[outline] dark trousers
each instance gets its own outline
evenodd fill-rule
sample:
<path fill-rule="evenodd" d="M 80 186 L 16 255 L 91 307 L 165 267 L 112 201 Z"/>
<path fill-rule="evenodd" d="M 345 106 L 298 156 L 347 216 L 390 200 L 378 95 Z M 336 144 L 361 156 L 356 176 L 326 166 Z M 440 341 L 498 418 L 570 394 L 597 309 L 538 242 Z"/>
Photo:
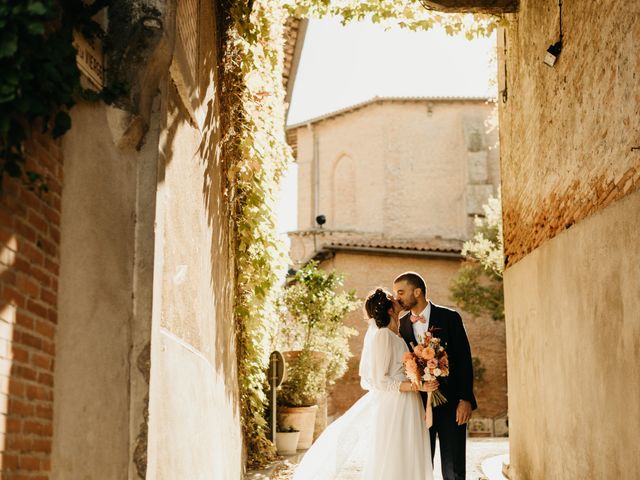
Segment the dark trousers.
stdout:
<path fill-rule="evenodd" d="M 443 480 L 465 480 L 466 466 L 466 424 L 458 426 L 456 422 L 456 414 L 457 402 L 448 402 L 443 405 L 437 407 L 433 409 L 433 424 L 430 430 L 431 451 L 432 465 L 435 452 L 435 448 L 436 434 L 439 441 L 442 471 Z"/>

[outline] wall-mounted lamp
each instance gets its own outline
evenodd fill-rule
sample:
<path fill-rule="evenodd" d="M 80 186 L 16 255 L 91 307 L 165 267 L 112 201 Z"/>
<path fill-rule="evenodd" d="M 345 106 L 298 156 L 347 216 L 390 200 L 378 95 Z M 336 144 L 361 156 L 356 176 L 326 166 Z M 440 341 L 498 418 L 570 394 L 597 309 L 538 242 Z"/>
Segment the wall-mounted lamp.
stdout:
<path fill-rule="evenodd" d="M 557 61 L 560 54 L 562 50 L 563 34 L 562 27 L 562 0 L 559 0 L 558 6 L 559 8 L 559 39 L 555 44 L 550 45 L 546 52 L 543 60 L 546 65 L 550 67 L 553 67 Z"/>
<path fill-rule="evenodd" d="M 324 224 L 326 223 L 326 216 L 322 214 L 315 216 L 315 220 L 320 229 L 322 229 Z M 316 239 L 316 229 L 312 230 L 314 247 L 314 256 L 318 251 Z"/>
<path fill-rule="evenodd" d="M 561 52 L 562 48 L 562 41 L 560 40 L 554 44 L 549 46 L 545 55 L 544 59 L 544 63 L 552 68 L 554 66 Z"/>

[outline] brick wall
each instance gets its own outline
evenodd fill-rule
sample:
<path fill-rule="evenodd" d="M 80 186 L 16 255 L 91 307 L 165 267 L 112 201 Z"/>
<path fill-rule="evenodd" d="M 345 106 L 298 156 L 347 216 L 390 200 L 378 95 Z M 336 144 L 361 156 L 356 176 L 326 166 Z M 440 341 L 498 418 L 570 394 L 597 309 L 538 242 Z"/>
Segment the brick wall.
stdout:
<path fill-rule="evenodd" d="M 49 478 L 52 435 L 53 381 L 59 262 L 61 188 L 62 180 L 62 157 L 59 143 L 38 136 L 27 147 L 27 168 L 45 175 L 50 193 L 36 194 L 16 179 L 4 178 L 0 201 L 0 386 L 0 440 L 2 460 L 0 474 L 3 479 L 44 479 Z"/>
<path fill-rule="evenodd" d="M 519 14 L 511 18 L 510 29 L 498 36 L 500 89 L 507 87 L 508 98 L 500 107 L 500 130 L 504 240 L 507 265 L 512 265 L 545 242 L 584 219 L 640 188 L 640 150 L 638 105 L 640 101 L 640 59 L 634 46 L 640 33 L 639 4 L 613 0 L 603 2 L 565 2 L 562 14 L 564 33 L 562 53 L 553 69 L 543 64 L 543 56 L 549 45 L 557 41 L 559 11 L 556 3 L 522 0 Z M 603 11 L 621 13 L 616 15 L 603 15 Z"/>

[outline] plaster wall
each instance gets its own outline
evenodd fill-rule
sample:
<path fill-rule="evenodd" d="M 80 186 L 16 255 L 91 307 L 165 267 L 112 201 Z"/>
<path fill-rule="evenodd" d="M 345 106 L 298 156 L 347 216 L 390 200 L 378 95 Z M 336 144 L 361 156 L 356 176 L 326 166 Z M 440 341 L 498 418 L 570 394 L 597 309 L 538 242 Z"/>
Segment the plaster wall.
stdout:
<path fill-rule="evenodd" d="M 548 46 L 558 40 L 558 3 L 521 0 L 518 13 L 510 17 L 510 27 L 499 35 L 499 88 L 506 91 L 506 101 L 500 104 L 500 130 L 504 239 L 507 268 L 504 275 L 509 379 L 510 430 L 512 477 L 518 479 L 561 478 L 640 478 L 640 465 L 636 449 L 640 412 L 637 399 L 640 395 L 636 372 L 640 349 L 638 221 L 640 217 L 640 152 L 636 150 L 640 116 L 637 40 L 640 36 L 640 3 L 616 1 L 562 3 L 563 48 L 557 63 L 551 68 L 541 62 Z"/>
<path fill-rule="evenodd" d="M 115 111 L 100 105 L 81 104 L 72 109 L 73 128 L 63 140 L 65 182 L 62 196 L 60 285 L 59 292 L 59 320 L 56 341 L 52 478 L 115 479 L 128 478 L 130 435 L 130 363 L 133 311 L 132 297 L 135 244 L 136 162 L 144 160 L 118 150 L 116 146 L 118 115 Z"/>
<path fill-rule="evenodd" d="M 241 478 L 243 466 L 243 451 L 238 402 L 235 343 L 232 306 L 233 272 L 229 239 L 228 208 L 223 192 L 223 173 L 220 156 L 216 155 L 218 112 L 213 82 L 199 84 L 200 107 L 206 114 L 192 121 L 178 90 L 167 84 L 166 130 L 160 140 L 161 164 L 159 171 L 154 292 L 154 330 L 152 335 L 149 443 L 149 473 L 152 478 L 167 479 Z"/>
<path fill-rule="evenodd" d="M 635 192 L 569 229 L 533 252 L 505 272 L 505 283 L 510 424 L 510 458 L 515 479 L 561 478 L 566 479 L 640 479 L 640 457 L 636 455 L 638 428 L 640 424 L 640 386 L 636 369 L 640 361 L 640 293 L 638 286 L 639 244 L 640 192 Z"/>
<path fill-rule="evenodd" d="M 134 478 L 177 479 L 241 478 L 244 458 L 239 415 L 232 305 L 233 276 L 223 162 L 218 153 L 220 120 L 217 98 L 215 18 L 211 3 L 188 0 L 179 4 L 177 23 L 179 38 L 168 75 L 163 80 L 152 107 L 150 127 L 139 150 L 126 141 L 127 127 L 140 119 L 121 111 L 98 105 L 81 105 L 73 110 L 74 128 L 64 139 L 66 187 L 63 196 L 61 255 L 59 353 L 56 359 L 53 478 L 114 479 Z"/>

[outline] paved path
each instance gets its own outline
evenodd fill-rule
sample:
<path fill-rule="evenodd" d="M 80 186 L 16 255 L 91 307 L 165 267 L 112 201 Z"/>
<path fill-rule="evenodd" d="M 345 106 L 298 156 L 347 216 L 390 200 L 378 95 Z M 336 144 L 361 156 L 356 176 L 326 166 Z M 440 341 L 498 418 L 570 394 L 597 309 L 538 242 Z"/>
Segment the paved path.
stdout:
<path fill-rule="evenodd" d="M 508 452 L 508 438 L 469 438 L 467 445 L 467 480 L 493 480 L 500 477 L 495 474 L 490 476 L 489 472 L 483 473 L 482 468 L 483 461 L 486 465 L 500 464 L 505 459 Z M 252 478 L 268 478 L 280 480 L 287 480 L 291 479 L 295 466 L 296 458 L 290 458 L 284 462 L 268 475 Z M 361 480 L 360 477 L 362 470 L 362 459 L 354 458 L 343 470 L 337 480 Z M 436 450 L 435 465 L 435 480 L 443 480 L 440 471 L 439 452 Z M 492 468 L 493 472 L 497 469 Z"/>

